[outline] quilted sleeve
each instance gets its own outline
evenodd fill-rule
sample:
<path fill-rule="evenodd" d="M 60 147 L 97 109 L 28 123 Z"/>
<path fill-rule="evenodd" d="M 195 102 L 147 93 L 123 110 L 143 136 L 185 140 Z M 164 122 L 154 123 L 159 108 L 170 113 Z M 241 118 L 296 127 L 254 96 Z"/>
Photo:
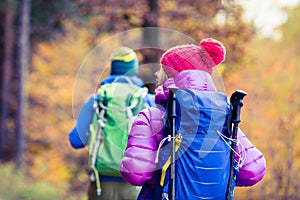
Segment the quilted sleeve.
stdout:
<path fill-rule="evenodd" d="M 244 154 L 242 152 L 246 153 L 246 158 L 244 162 L 242 167 L 240 168 L 240 172 L 238 181 L 237 186 L 251 186 L 259 182 L 263 177 L 266 171 L 266 162 L 265 158 L 261 152 L 250 142 L 243 132 L 239 129 L 238 134 L 238 138 L 240 141 L 242 145 L 237 147 L 237 151 L 240 155 Z M 237 155 L 235 159 L 238 159 Z"/>
<path fill-rule="evenodd" d="M 124 179 L 131 184 L 137 186 L 141 186 L 148 180 L 152 177 L 153 172 L 156 167 L 155 159 L 158 146 L 162 136 L 163 120 L 162 122 L 163 111 L 155 107 L 151 107 L 147 108 L 140 112 L 133 124 L 130 131 L 127 146 L 125 152 L 124 157 L 121 163 L 120 168 L 121 173 Z"/>

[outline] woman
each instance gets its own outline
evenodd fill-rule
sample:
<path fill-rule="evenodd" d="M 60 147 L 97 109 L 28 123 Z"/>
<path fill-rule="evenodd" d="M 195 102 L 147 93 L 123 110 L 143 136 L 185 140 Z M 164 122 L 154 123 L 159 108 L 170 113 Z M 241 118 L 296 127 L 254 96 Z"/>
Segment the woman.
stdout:
<path fill-rule="evenodd" d="M 176 88 L 215 93 L 216 89 L 211 77 L 214 68 L 224 61 L 226 52 L 224 47 L 219 41 L 209 38 L 200 41 L 200 46 L 194 45 L 186 45 L 176 46 L 166 51 L 162 56 L 160 61 L 161 65 L 160 70 L 156 73 L 158 86 L 156 92 L 155 101 L 158 106 L 156 109 L 155 107 L 145 109 L 139 114 L 131 129 L 125 154 L 120 167 L 122 175 L 130 184 L 139 186 L 146 185 L 154 188 L 158 184 L 157 180 L 154 176 L 157 169 L 157 164 L 155 161 L 157 156 L 157 152 L 160 147 L 160 143 L 163 139 L 163 133 L 165 110 L 158 107 L 165 108 L 169 93 L 169 88 L 175 86 Z M 266 162 L 263 155 L 247 138 L 240 129 L 237 136 L 241 145 L 237 145 L 235 158 L 240 162 L 239 174 L 239 178 L 236 183 L 237 186 L 250 186 L 255 184 L 263 178 L 266 168 Z M 189 199 L 193 199 L 193 195 L 188 190 L 185 198 Z M 219 198 L 214 193 L 205 197 L 209 198 Z M 145 193 L 139 195 L 142 200 Z M 190 124 L 190 127 L 194 127 L 194 124 Z M 153 192 L 151 189 L 147 192 Z"/>

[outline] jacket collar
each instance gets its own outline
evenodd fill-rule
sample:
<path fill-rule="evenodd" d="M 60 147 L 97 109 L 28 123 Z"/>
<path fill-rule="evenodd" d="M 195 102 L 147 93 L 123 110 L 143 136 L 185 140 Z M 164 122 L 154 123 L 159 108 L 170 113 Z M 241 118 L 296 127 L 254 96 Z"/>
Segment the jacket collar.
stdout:
<path fill-rule="evenodd" d="M 199 70 L 186 70 L 181 72 L 176 76 L 172 78 L 167 79 L 163 85 L 159 86 L 156 90 L 155 103 L 161 105 L 165 104 L 168 98 L 169 94 L 169 88 L 171 87 L 175 87 L 181 89 L 191 89 L 205 91 L 216 91 L 216 88 L 211 77 L 209 73 Z"/>

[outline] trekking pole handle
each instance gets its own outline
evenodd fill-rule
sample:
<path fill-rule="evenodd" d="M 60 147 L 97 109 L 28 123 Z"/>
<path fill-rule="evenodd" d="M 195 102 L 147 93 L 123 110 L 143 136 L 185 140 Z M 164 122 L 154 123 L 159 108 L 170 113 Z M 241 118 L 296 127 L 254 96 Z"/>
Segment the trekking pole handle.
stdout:
<path fill-rule="evenodd" d="M 176 111 L 176 93 L 175 88 L 170 88 L 169 93 L 169 98 L 168 113 L 169 113 L 168 117 L 171 121 L 171 119 L 175 119 L 177 118 Z"/>
<path fill-rule="evenodd" d="M 243 105 L 243 98 L 248 94 L 245 91 L 241 90 L 236 90 L 232 95 L 230 99 L 230 103 L 232 108 L 232 122 L 233 124 L 237 124 L 241 121 L 240 118 L 241 109 Z"/>
<path fill-rule="evenodd" d="M 176 88 L 169 88 L 168 107 L 167 105 L 168 111 L 167 109 L 168 114 L 168 118 L 170 127 L 170 130 L 169 135 L 173 138 L 175 137 L 176 133 L 176 121 L 177 117 L 176 110 Z"/>
<path fill-rule="evenodd" d="M 233 124 L 232 131 L 232 139 L 234 139 L 232 142 L 231 146 L 235 151 L 236 147 L 236 143 L 235 139 L 237 138 L 238 126 L 241 120 L 240 119 L 240 115 L 241 109 L 243 105 L 243 99 L 247 94 L 245 91 L 241 90 L 236 90 L 232 95 L 230 98 L 231 114 L 231 123 Z M 226 200 L 231 200 L 232 198 L 233 193 L 232 182 L 233 175 L 234 159 L 234 153 L 235 152 L 231 151 L 230 156 L 230 170 L 229 179 L 228 183 L 227 188 Z"/>

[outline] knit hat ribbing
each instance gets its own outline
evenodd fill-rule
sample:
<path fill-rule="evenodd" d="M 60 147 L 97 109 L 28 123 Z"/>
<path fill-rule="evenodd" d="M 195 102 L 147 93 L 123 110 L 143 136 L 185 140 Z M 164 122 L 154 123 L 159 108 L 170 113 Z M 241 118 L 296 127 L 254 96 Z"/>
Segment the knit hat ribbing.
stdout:
<path fill-rule="evenodd" d="M 161 58 L 160 62 L 164 70 L 167 74 L 169 78 L 173 77 L 182 71 L 187 70 L 200 70 L 208 72 L 210 74 L 212 74 L 213 68 L 220 64 L 225 59 L 226 51 L 222 43 L 218 41 L 211 38 L 207 38 L 200 41 L 200 46 L 194 45 L 182 45 L 171 48 L 164 53 Z"/>

